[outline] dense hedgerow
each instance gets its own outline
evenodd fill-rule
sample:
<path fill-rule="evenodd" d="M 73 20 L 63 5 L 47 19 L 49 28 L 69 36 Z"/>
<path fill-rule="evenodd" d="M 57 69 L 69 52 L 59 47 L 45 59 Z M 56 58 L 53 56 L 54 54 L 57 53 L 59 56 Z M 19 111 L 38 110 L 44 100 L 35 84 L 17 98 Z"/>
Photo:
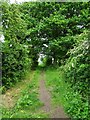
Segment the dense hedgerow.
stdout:
<path fill-rule="evenodd" d="M 2 46 L 2 66 L 3 64 L 2 71 L 2 85 L 6 87 L 7 88 L 8 88 L 21 79 L 23 78 L 21 77 L 24 77 L 26 72 L 30 69 L 31 65 L 31 60 L 28 56 L 28 52 L 29 52 L 28 48 L 24 46 L 24 45 L 14 41 L 7 41 L 3 43 Z"/>
<path fill-rule="evenodd" d="M 65 72 L 66 70 L 66 75 L 68 79 L 68 83 L 69 81 L 77 92 L 78 91 L 84 96 L 82 97 L 86 97 L 83 95 L 86 95 L 88 88 L 88 84 L 90 76 L 89 74 L 90 66 L 89 62 L 90 60 L 89 54 L 90 52 L 90 42 L 89 42 L 87 33 L 86 32 L 84 33 L 79 35 L 78 38 L 78 42 L 76 43 L 78 43 L 70 52 L 70 57 L 67 62 Z M 79 40 L 82 38 L 84 40 Z M 75 40 L 77 38 L 76 36 Z"/>
<path fill-rule="evenodd" d="M 88 102 L 89 88 L 89 84 L 90 80 L 89 82 L 90 74 L 89 75 L 90 67 L 90 63 L 89 65 L 90 57 L 89 55 L 90 51 L 90 43 L 88 39 L 88 33 L 87 31 L 77 36 L 75 36 L 75 40 L 77 37 L 77 42 L 75 47 L 71 50 L 70 51 L 70 56 L 65 66 L 64 67 L 63 72 L 64 70 L 64 74 L 66 77 L 65 82 L 70 83 L 68 84 L 72 87 L 73 91 L 72 93 L 68 91 L 67 90 L 66 100 L 67 98 L 66 102 L 72 101 L 73 102 L 69 102 L 71 103 L 67 105 L 66 109 L 69 114 L 74 118 L 84 118 L 88 119 L 89 118 L 88 109 Z"/>
<path fill-rule="evenodd" d="M 26 40 L 25 38 L 25 34 L 27 26 L 27 25 L 23 19 L 21 18 L 21 14 L 19 9 L 19 5 L 15 4 L 9 4 L 6 2 L 2 2 L 1 6 L 2 10 L 2 27 L 4 39 L 2 43 L 2 85 L 6 87 L 6 88 L 10 88 L 10 86 L 14 85 L 16 82 L 22 79 L 30 68 L 31 66 L 31 59 L 29 55 L 30 51 L 29 45 L 28 45 Z"/>

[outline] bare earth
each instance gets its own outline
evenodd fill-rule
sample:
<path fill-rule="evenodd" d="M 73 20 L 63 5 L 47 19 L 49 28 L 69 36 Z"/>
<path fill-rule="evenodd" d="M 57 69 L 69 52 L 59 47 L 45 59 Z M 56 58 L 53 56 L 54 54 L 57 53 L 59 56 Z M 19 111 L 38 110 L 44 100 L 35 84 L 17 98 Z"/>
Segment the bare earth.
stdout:
<path fill-rule="evenodd" d="M 55 108 L 55 107 L 51 105 L 51 98 L 50 94 L 47 89 L 45 85 L 45 80 L 44 82 L 45 76 L 43 72 L 41 74 L 40 87 L 39 93 L 39 97 L 42 103 L 43 101 L 44 105 L 42 108 L 43 111 L 47 113 L 49 113 L 49 117 L 52 118 L 68 118 L 68 117 L 65 113 L 62 107 L 60 106 L 59 106 Z"/>

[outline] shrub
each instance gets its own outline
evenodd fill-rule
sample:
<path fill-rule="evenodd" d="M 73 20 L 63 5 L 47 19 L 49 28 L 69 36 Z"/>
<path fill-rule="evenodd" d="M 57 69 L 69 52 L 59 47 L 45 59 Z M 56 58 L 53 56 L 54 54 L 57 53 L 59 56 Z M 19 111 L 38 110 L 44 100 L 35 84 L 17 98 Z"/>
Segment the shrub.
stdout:
<path fill-rule="evenodd" d="M 89 118 L 88 113 L 88 103 L 89 87 L 89 81 L 90 75 L 89 73 L 90 69 L 90 65 L 89 63 L 90 59 L 89 55 L 90 51 L 90 46 L 89 46 L 90 44 L 87 36 L 87 32 L 82 33 L 81 35 L 75 36 L 75 38 L 79 38 L 76 41 L 76 46 L 71 50 L 70 51 L 70 56 L 68 60 L 67 61 L 66 65 L 65 65 L 63 70 L 64 72 L 64 76 L 65 74 L 66 78 L 65 82 L 69 83 L 73 90 L 73 92 L 71 93 L 67 91 L 68 92 L 67 97 L 67 104 L 70 100 L 71 102 L 71 103 L 67 105 L 66 110 L 67 108 L 68 113 L 74 118 L 87 118 L 87 119 Z M 77 96 L 76 94 L 77 92 Z M 78 97 L 79 96 L 81 97 Z"/>
<path fill-rule="evenodd" d="M 88 84 L 90 75 L 89 74 L 90 67 L 89 63 L 90 59 L 89 54 L 90 50 L 89 49 L 89 42 L 86 36 L 86 39 L 83 40 L 79 42 L 78 43 L 70 52 L 70 57 L 67 62 L 65 71 L 66 73 L 66 75 L 68 79 L 67 81 L 70 82 L 76 91 L 79 91 L 83 96 L 84 98 L 84 94 L 85 96 L 88 90 Z"/>
<path fill-rule="evenodd" d="M 7 41 L 2 44 L 2 85 L 6 87 L 7 88 L 8 88 L 13 85 L 13 84 L 21 79 L 22 79 L 22 76 L 23 78 L 26 72 L 27 72 L 31 65 L 31 60 L 28 56 L 28 48 L 27 48 L 22 44 L 19 43 L 12 40 L 13 41 Z"/>

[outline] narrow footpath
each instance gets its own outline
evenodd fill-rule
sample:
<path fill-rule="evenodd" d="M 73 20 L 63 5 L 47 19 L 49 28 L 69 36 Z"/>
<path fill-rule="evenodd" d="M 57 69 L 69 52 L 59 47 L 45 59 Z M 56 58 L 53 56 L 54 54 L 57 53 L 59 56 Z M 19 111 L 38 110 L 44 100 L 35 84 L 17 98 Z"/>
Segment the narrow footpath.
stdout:
<path fill-rule="evenodd" d="M 49 118 L 68 118 L 64 111 L 62 107 L 60 106 L 55 107 L 51 105 L 51 96 L 47 89 L 45 85 L 45 76 L 44 72 L 41 73 L 41 77 L 40 80 L 41 78 L 40 82 L 40 86 L 39 95 L 40 101 L 44 103 L 44 107 L 43 105 L 42 109 L 45 113 L 49 114 Z"/>
<path fill-rule="evenodd" d="M 39 116 L 39 113 L 42 113 L 42 116 L 44 112 L 49 118 L 68 118 L 68 117 L 65 113 L 62 107 L 60 106 L 53 106 L 52 101 L 51 93 L 49 92 L 48 87 L 47 89 L 45 83 L 46 81 L 45 76 L 45 72 L 43 71 L 41 71 L 41 75 L 39 72 L 40 76 L 39 81 L 39 87 L 38 85 L 39 89 L 39 100 L 41 101 L 42 105 L 38 110 L 36 114 L 35 112 L 36 116 Z M 29 84 L 31 84 L 31 81 L 35 79 L 34 76 L 35 72 L 30 73 L 33 75 L 27 76 L 29 77 L 25 80 L 20 82 L 10 89 L 9 90 L 8 89 L 6 93 L 1 95 L 2 99 L 2 103 L 1 101 L 2 105 L 1 103 L 0 106 L 1 108 L 2 106 L 9 109 L 14 107 L 17 101 L 22 95 L 22 90 L 26 89 Z M 34 112 L 33 109 L 32 112 Z M 30 90 L 32 90 L 31 88 Z M 14 113 L 13 114 L 14 116 Z M 31 116 L 31 113 L 30 114 Z"/>

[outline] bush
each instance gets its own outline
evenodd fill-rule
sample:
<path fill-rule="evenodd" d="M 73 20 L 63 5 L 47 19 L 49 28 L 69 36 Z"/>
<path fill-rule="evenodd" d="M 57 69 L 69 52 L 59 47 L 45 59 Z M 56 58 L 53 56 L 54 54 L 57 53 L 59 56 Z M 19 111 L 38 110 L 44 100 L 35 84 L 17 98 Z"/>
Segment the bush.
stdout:
<path fill-rule="evenodd" d="M 88 90 L 88 84 L 90 76 L 89 73 L 90 67 L 89 63 L 90 59 L 89 54 L 90 50 L 89 49 L 89 42 L 87 38 L 86 39 L 80 42 L 77 43 L 79 44 L 75 46 L 74 49 L 73 48 L 70 52 L 70 57 L 68 61 L 67 62 L 65 71 L 66 73 L 67 79 L 68 77 L 68 82 L 70 82 L 76 91 L 79 91 L 83 96 L 84 97 L 85 97 L 84 94 L 85 96 Z"/>
<path fill-rule="evenodd" d="M 27 48 L 22 44 L 19 43 L 12 40 L 13 41 L 5 41 L 2 46 L 2 66 L 3 64 L 2 69 L 2 85 L 6 87 L 7 88 L 8 88 L 21 79 L 22 79 L 23 76 L 24 78 L 26 71 L 27 73 L 28 69 L 30 69 L 31 64 L 31 60 L 28 56 L 28 48 Z"/>
<path fill-rule="evenodd" d="M 26 36 L 26 31 L 27 25 L 23 19 L 22 19 L 20 10 L 19 9 L 19 5 L 17 4 L 10 4 L 6 2 L 2 2 L 1 6 L 2 10 L 2 27 L 3 31 L 4 41 L 2 44 L 2 85 L 8 88 L 21 79 L 25 76 L 25 74 L 31 66 L 31 60 L 29 56 L 29 52 L 30 52 L 29 46 L 25 38 Z"/>
<path fill-rule="evenodd" d="M 66 65 L 65 65 L 63 70 L 64 72 L 64 76 L 65 74 L 66 78 L 65 82 L 69 83 L 73 90 L 73 92 L 72 93 L 68 92 L 67 97 L 67 104 L 69 100 L 70 102 L 71 100 L 71 104 L 68 104 L 67 108 L 66 108 L 69 114 L 74 118 L 87 118 L 87 119 L 89 118 L 88 113 L 88 102 L 89 86 L 90 75 L 89 73 L 90 69 L 90 65 L 89 63 L 90 59 L 89 55 L 90 51 L 90 46 L 89 46 L 90 44 L 88 39 L 87 38 L 87 32 L 82 33 L 84 34 L 79 35 L 77 40 L 76 45 L 74 48 L 75 49 L 70 50 L 70 56 L 68 60 L 67 61 Z M 77 94 L 77 95 L 74 94 L 78 93 Z M 77 109 L 78 107 L 78 111 Z M 79 96 L 81 97 L 78 97 Z"/>

